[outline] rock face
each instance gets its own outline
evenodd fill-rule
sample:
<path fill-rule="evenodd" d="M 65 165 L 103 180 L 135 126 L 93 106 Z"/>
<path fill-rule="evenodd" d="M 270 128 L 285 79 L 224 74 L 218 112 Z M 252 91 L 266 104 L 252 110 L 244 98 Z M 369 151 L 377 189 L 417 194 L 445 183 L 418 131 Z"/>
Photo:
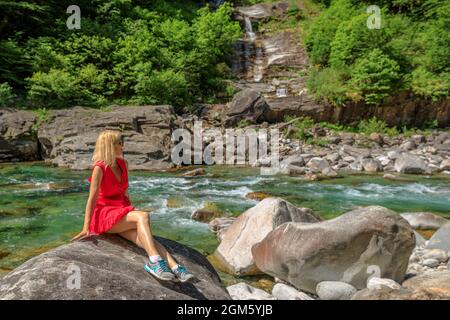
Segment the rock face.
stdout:
<path fill-rule="evenodd" d="M 128 299 L 132 300 L 139 299 L 231 299 L 216 272 L 207 260 L 197 251 L 170 240 L 155 237 L 179 262 L 184 264 L 197 278 L 197 282 L 182 284 L 178 282 L 160 282 L 146 272 L 143 267 L 144 263 L 148 259 L 145 251 L 132 243 L 115 235 L 104 235 L 97 237 L 91 237 L 85 240 L 67 244 L 31 259 L 8 274 L 0 280 L 0 299 L 43 299 L 48 300 L 83 299 Z M 79 274 L 79 282 L 75 279 Z"/>
<path fill-rule="evenodd" d="M 257 274 L 261 273 L 255 265 L 251 252 L 252 246 L 260 241 L 271 231 L 283 223 L 291 221 L 307 223 L 317 222 L 321 219 L 313 213 L 311 209 L 305 208 L 298 208 L 286 201 L 278 198 L 266 198 L 253 207 L 241 214 L 233 223 L 222 236 L 222 241 L 216 250 L 214 254 L 221 264 L 221 269 L 232 274 L 242 275 L 251 274 Z"/>
<path fill-rule="evenodd" d="M 21 110 L 9 109 L 0 109 L 0 162 L 39 160 L 38 144 L 37 139 L 33 132 L 33 126 L 37 121 L 35 112 Z"/>
<path fill-rule="evenodd" d="M 286 223 L 273 230 L 260 242 L 252 247 L 253 257 L 257 267 L 262 271 L 292 284 L 299 290 L 315 293 L 317 283 L 324 281 L 339 281 L 348 283 L 359 289 L 365 288 L 369 276 L 375 272 L 379 272 L 379 276 L 401 282 L 404 277 L 408 264 L 408 260 L 415 245 L 415 237 L 412 229 L 406 221 L 393 211 L 376 205 L 351 211 L 334 219 L 312 224 L 304 224 L 292 222 Z"/>
<path fill-rule="evenodd" d="M 99 132 L 105 129 L 113 129 L 120 130 L 125 138 L 124 155 L 129 164 L 129 169 L 142 169 L 147 170 L 173 168 L 170 157 L 172 143 L 171 135 L 176 117 L 172 106 L 149 106 L 121 107 L 115 106 L 109 111 L 104 111 L 79 107 L 62 110 L 55 110 L 50 112 L 51 120 L 43 124 L 38 131 L 38 138 L 42 148 L 42 157 L 47 161 L 59 166 L 67 166 L 73 169 L 88 169 Z"/>
<path fill-rule="evenodd" d="M 256 123 L 259 118 L 266 110 L 268 106 L 265 100 L 259 92 L 250 89 L 246 89 L 237 93 L 234 97 L 230 104 L 228 109 L 225 114 L 224 122 L 225 126 L 233 126 L 237 124 L 241 121 L 247 121 L 252 123 Z"/>

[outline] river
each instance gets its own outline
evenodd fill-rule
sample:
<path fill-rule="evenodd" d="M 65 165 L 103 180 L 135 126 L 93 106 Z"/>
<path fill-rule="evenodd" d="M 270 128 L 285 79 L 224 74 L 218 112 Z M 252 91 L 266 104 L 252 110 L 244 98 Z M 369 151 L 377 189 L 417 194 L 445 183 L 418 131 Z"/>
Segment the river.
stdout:
<path fill-rule="evenodd" d="M 206 166 L 207 175 L 194 177 L 183 177 L 173 172 L 130 172 L 129 180 L 131 201 L 136 208 L 150 211 L 153 231 L 157 235 L 168 238 L 193 247 L 206 255 L 213 253 L 218 244 L 216 237 L 208 228 L 207 224 L 195 221 L 190 218 L 192 211 L 203 207 L 206 202 L 229 215 L 237 215 L 256 204 L 256 200 L 246 199 L 245 194 L 254 191 L 259 191 L 283 198 L 298 206 L 311 208 L 325 218 L 333 218 L 357 206 L 381 205 L 398 212 L 429 211 L 450 218 L 450 178 L 443 177 L 408 176 L 409 182 L 389 181 L 378 175 L 347 175 L 342 178 L 315 182 L 303 181 L 296 177 L 280 176 L 261 176 L 258 169 L 245 167 Z M 87 181 L 90 171 L 74 171 L 49 166 L 39 163 L 0 164 L 0 271 L 7 272 L 32 257 L 64 243 L 81 229 L 89 185 Z M 227 283 L 234 282 L 232 277 L 219 273 Z"/>

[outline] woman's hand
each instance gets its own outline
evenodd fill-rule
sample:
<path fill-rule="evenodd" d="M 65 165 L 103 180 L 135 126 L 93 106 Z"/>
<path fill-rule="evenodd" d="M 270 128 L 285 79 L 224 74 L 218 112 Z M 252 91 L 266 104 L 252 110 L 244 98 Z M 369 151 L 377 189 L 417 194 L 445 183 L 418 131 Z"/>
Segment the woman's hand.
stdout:
<path fill-rule="evenodd" d="M 81 232 L 71 239 L 71 241 L 81 240 L 90 236 L 90 233 L 89 228 L 83 228 L 83 230 Z"/>

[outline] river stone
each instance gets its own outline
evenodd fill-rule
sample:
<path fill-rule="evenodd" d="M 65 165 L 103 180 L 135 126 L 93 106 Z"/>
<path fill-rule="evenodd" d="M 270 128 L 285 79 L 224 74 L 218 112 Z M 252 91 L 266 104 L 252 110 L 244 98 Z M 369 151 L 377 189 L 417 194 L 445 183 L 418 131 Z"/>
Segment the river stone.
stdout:
<path fill-rule="evenodd" d="M 369 158 L 367 158 L 361 160 L 361 165 L 363 166 L 364 170 L 364 171 L 371 172 L 376 172 L 381 171 L 382 168 L 380 163 L 378 160 Z"/>
<path fill-rule="evenodd" d="M 350 300 L 352 296 L 357 292 L 356 288 L 349 284 L 344 282 L 334 281 L 323 281 L 318 283 L 316 289 L 317 294 L 321 300 Z"/>
<path fill-rule="evenodd" d="M 149 259 L 144 250 L 116 235 L 105 234 L 97 237 L 90 237 L 85 240 L 71 243 L 61 246 L 31 259 L 12 271 L 0 280 L 0 299 L 37 299 L 52 300 L 93 299 L 97 300 L 112 299 L 148 300 L 187 299 L 231 299 L 215 270 L 205 257 L 196 250 L 167 239 L 155 237 L 179 262 L 183 264 L 198 278 L 196 282 L 183 284 L 169 281 L 163 283 L 147 273 L 142 266 Z M 79 289 L 72 287 L 78 285 L 74 277 L 80 274 Z"/>
<path fill-rule="evenodd" d="M 260 92 L 254 90 L 248 89 L 244 89 L 236 94 L 233 98 L 229 105 L 229 107 L 225 113 L 224 120 L 224 124 L 228 127 L 237 125 L 241 121 L 247 121 L 251 123 L 256 123 L 259 119 L 262 114 L 269 108 L 264 98 Z"/>
<path fill-rule="evenodd" d="M 330 168 L 330 166 L 327 160 L 324 159 L 319 157 L 314 157 L 307 163 L 307 167 L 311 169 L 313 173 L 317 173 L 325 171 L 325 169 Z"/>
<path fill-rule="evenodd" d="M 408 264 L 408 260 L 415 245 L 415 239 L 413 231 L 407 221 L 391 210 L 378 206 L 370 206 L 348 212 L 334 219 L 310 224 L 304 224 L 292 222 L 286 223 L 273 230 L 259 243 L 253 246 L 252 253 L 257 267 L 262 271 L 292 284 L 299 290 L 314 293 L 317 284 L 322 281 L 341 281 L 351 284 L 358 289 L 366 288 L 367 280 L 370 274 L 368 270 L 375 268 L 383 278 L 390 278 L 398 282 L 403 280 Z"/>
<path fill-rule="evenodd" d="M 440 169 L 442 171 L 450 170 L 450 159 L 448 158 L 446 159 L 445 159 L 441 162 L 439 170 Z"/>
<path fill-rule="evenodd" d="M 307 208 L 298 208 L 283 199 L 277 198 L 266 198 L 240 215 L 232 225 L 228 229 L 223 236 L 222 241 L 216 250 L 214 254 L 220 263 L 223 270 L 229 273 L 238 275 L 257 274 L 262 273 L 255 265 L 251 252 L 251 247 L 262 240 L 269 232 L 278 226 L 286 222 L 293 221 L 298 222 L 311 223 L 320 221 L 320 217 L 314 214 L 312 210 Z"/>
<path fill-rule="evenodd" d="M 37 119 L 35 112 L 22 110 L 18 110 L 10 108 L 0 108 L 0 162 L 19 161 L 27 161 L 38 160 L 40 157 L 38 149 L 38 141 L 36 136 L 32 131 Z"/>
<path fill-rule="evenodd" d="M 41 147 L 41 153 L 44 160 L 55 165 L 69 167 L 76 170 L 85 170 L 90 168 L 92 155 L 94 150 L 96 140 L 100 132 L 106 129 L 120 130 L 125 139 L 124 150 L 124 156 L 128 161 L 128 169 L 133 170 L 160 170 L 175 167 L 170 158 L 173 144 L 171 140 L 171 136 L 176 124 L 175 120 L 177 117 L 172 106 L 166 105 L 160 106 L 113 106 L 110 111 L 102 111 L 97 109 L 78 107 L 48 111 L 52 120 L 42 124 L 38 131 L 38 137 Z"/>
<path fill-rule="evenodd" d="M 450 222 L 448 220 L 435 214 L 427 212 L 416 212 L 412 213 L 402 213 L 401 216 L 408 221 L 412 228 L 422 230 L 436 230 L 445 224 Z"/>
<path fill-rule="evenodd" d="M 384 288 L 385 287 L 392 289 L 400 289 L 401 285 L 391 279 L 375 277 L 371 277 L 368 282 L 367 284 L 367 288 L 370 289 L 375 289 L 375 290 Z"/>
<path fill-rule="evenodd" d="M 243 282 L 226 287 L 227 290 L 233 300 L 276 300 L 276 297 L 260 289 L 251 286 Z"/>
<path fill-rule="evenodd" d="M 429 240 L 427 243 L 426 248 L 429 249 L 441 249 L 445 251 L 445 252 L 449 252 L 450 250 L 450 223 L 447 223 L 438 229 Z"/>
<path fill-rule="evenodd" d="M 443 263 L 447 261 L 449 258 L 447 254 L 444 250 L 438 249 L 432 249 L 430 250 L 425 250 L 422 257 L 424 259 L 434 259 L 438 261 L 439 263 Z"/>
<path fill-rule="evenodd" d="M 195 168 L 197 169 L 190 170 L 182 174 L 182 176 L 187 177 L 192 177 L 201 175 L 205 175 L 206 174 L 206 170 L 203 168 Z"/>
<path fill-rule="evenodd" d="M 205 209 L 201 208 L 203 209 L 196 209 L 196 210 L 192 212 L 191 217 L 194 220 L 202 222 L 209 222 L 215 218 L 219 217 L 223 215 L 223 213 L 209 210 Z"/>
<path fill-rule="evenodd" d="M 422 263 L 422 265 L 430 268 L 434 268 L 438 266 L 440 264 L 438 260 L 434 259 L 425 259 Z"/>
<path fill-rule="evenodd" d="M 394 166 L 396 171 L 400 173 L 417 174 L 425 173 L 427 169 L 427 167 L 425 163 L 422 159 L 417 156 L 407 153 L 402 153 L 396 160 Z"/>
<path fill-rule="evenodd" d="M 299 291 L 292 287 L 288 285 L 281 283 L 276 283 L 272 290 L 272 295 L 276 297 L 279 300 L 315 300 L 312 298 L 307 294 L 303 292 Z"/>
<path fill-rule="evenodd" d="M 450 299 L 450 271 L 440 271 L 438 272 L 431 272 L 420 274 L 414 277 L 408 279 L 403 282 L 402 286 L 413 291 L 421 292 L 429 296 L 433 299 Z"/>

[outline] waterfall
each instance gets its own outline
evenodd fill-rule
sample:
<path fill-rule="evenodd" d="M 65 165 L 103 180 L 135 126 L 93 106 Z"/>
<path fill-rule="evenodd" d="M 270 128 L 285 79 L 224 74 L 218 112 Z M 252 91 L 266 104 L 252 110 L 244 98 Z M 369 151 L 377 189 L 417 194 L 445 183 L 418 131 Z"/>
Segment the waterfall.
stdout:
<path fill-rule="evenodd" d="M 246 34 L 252 42 L 256 40 L 256 36 L 254 32 L 253 31 L 252 24 L 250 18 L 247 16 L 245 16 L 245 28 Z"/>
<path fill-rule="evenodd" d="M 225 1 L 226 0 L 211 0 L 209 2 L 212 4 L 212 8 L 215 9 L 219 8 Z"/>

